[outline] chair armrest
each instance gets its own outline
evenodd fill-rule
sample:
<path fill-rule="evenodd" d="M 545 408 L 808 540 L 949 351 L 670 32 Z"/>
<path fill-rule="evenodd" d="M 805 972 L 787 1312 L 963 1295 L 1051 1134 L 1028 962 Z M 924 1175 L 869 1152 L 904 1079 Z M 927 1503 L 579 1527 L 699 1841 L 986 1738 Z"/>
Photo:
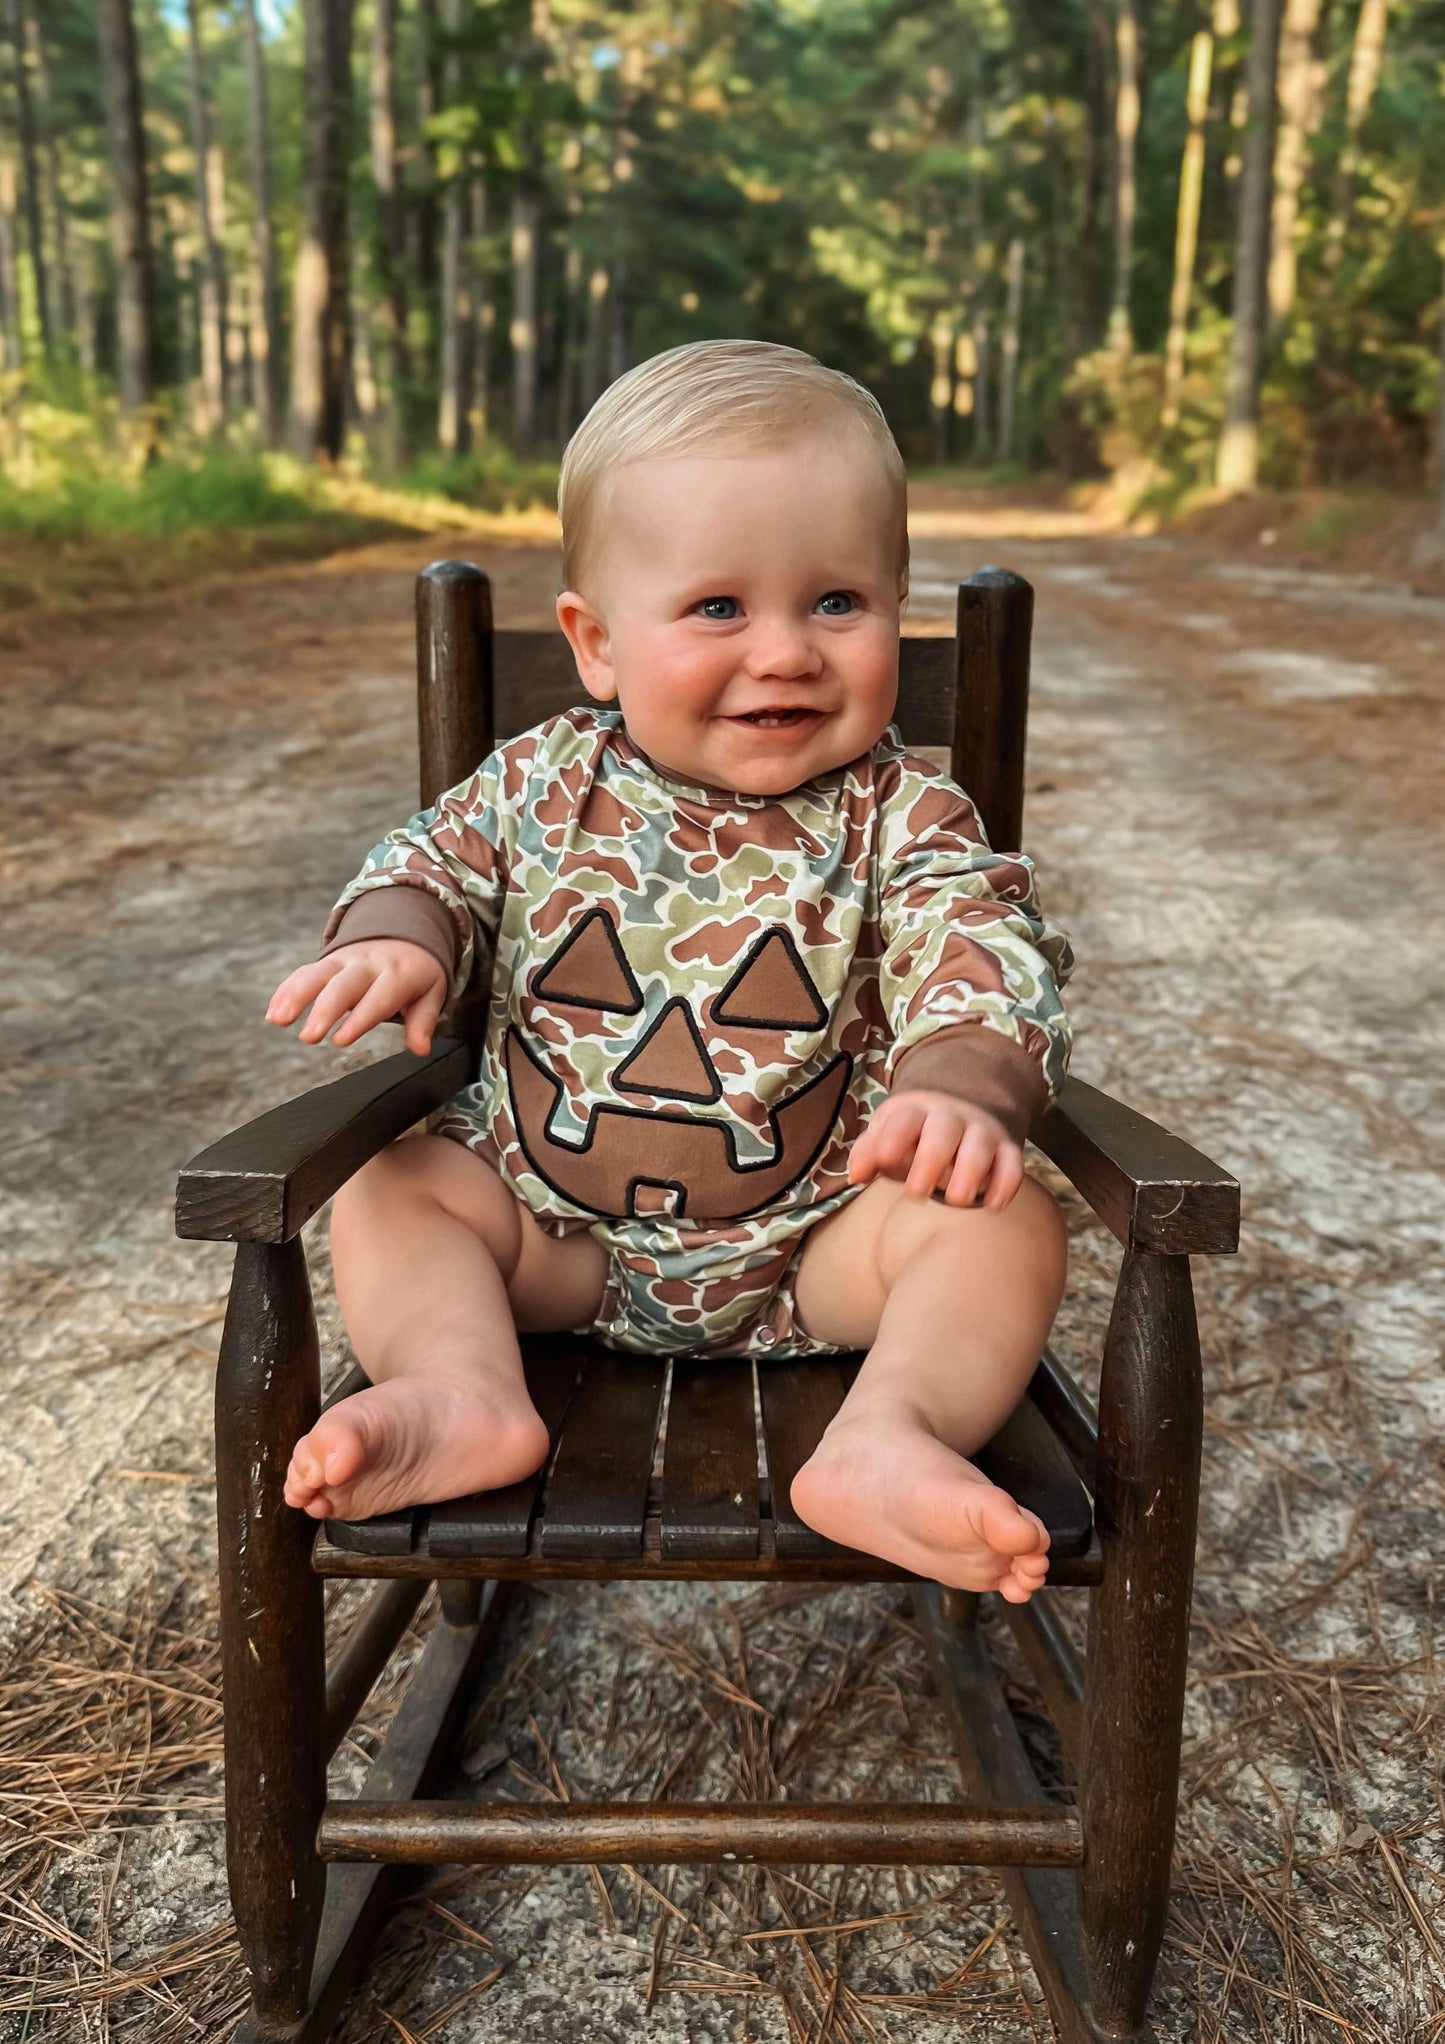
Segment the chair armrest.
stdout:
<path fill-rule="evenodd" d="M 182 1238 L 277 1244 L 291 1240 L 304 1224 L 361 1165 L 472 1080 L 477 1068 L 477 1049 L 468 1043 L 438 1038 L 426 1057 L 402 1052 L 302 1095 L 230 1133 L 191 1160 L 178 1175 L 175 1230 Z"/>
<path fill-rule="evenodd" d="M 1189 1145 L 1140 1114 L 1072 1076 L 1031 1136 L 1037 1147 L 1052 1160 L 1128 1249 L 1169 1255 L 1230 1254 L 1238 1249 L 1240 1189 L 1235 1179 Z"/>

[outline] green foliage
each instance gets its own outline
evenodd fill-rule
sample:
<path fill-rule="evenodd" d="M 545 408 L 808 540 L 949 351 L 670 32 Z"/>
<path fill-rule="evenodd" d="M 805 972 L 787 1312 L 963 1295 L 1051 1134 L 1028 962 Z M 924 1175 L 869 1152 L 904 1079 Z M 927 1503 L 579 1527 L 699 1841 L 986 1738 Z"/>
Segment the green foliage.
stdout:
<path fill-rule="evenodd" d="M 1113 271 L 1111 7 L 1094 0 L 549 0 L 462 0 L 459 27 L 424 44 L 419 0 L 399 0 L 396 109 L 406 268 L 399 342 L 383 308 L 391 232 L 372 177 L 367 99 L 374 0 L 358 0 L 349 186 L 354 319 L 368 350 L 353 423 L 376 466 L 429 490 L 484 506 L 546 499 L 549 468 L 507 463 L 517 303 L 510 211 L 519 189 L 541 196 L 537 339 L 543 446 L 555 450 L 584 402 L 619 364 L 707 334 L 750 334 L 799 345 L 850 371 L 876 391 L 912 460 L 995 464 L 1009 247 L 1025 253 L 1014 458 L 1077 472 L 1107 466 L 1157 471 L 1149 487 L 1188 490 L 1208 482 L 1219 428 L 1233 276 L 1239 133 L 1230 123 L 1242 84 L 1248 27 L 1216 48 L 1202 213 L 1179 423 L 1165 438 L 1159 428 L 1190 40 L 1211 12 L 1204 6 L 1146 8 L 1128 352 L 1105 347 Z M 1263 435 L 1265 478 L 1281 486 L 1363 477 L 1416 485 L 1427 470 L 1437 397 L 1445 187 L 1445 0 L 1393 0 L 1381 80 L 1349 168 L 1344 110 L 1358 0 L 1325 5 L 1314 47 L 1320 87 L 1295 232 L 1300 288 L 1265 368 Z M 186 456 L 198 371 L 199 272 L 183 10 L 171 0 L 137 0 L 157 265 L 158 354 L 172 454 L 140 479 L 107 467 L 108 414 L 96 397 L 114 363 L 104 124 L 91 0 L 26 0 L 46 39 L 67 232 L 92 274 L 99 379 L 64 386 L 65 343 L 49 380 L 38 377 L 38 313 L 20 216 L 20 315 L 32 412 L 23 460 L 13 399 L 0 390 L 0 454 L 10 447 L 2 517 L 60 531 L 90 516 L 156 532 L 290 520 L 306 502 L 306 479 L 245 450 L 248 399 L 232 402 L 231 452 Z M 492 317 L 482 452 L 447 466 L 435 463 L 443 202 L 484 186 L 488 224 L 466 230 L 474 285 L 489 292 Z M 202 0 L 202 37 L 212 128 L 224 162 L 226 249 L 236 318 L 249 272 L 252 207 L 240 10 L 229 0 Z M 275 221 L 286 298 L 299 240 L 302 106 L 300 0 L 264 4 Z M 13 91 L 0 62 L 0 141 L 13 147 Z M 73 436 L 64 478 L 47 470 L 47 446 Z M 85 409 L 95 412 L 97 465 L 83 463 Z"/>

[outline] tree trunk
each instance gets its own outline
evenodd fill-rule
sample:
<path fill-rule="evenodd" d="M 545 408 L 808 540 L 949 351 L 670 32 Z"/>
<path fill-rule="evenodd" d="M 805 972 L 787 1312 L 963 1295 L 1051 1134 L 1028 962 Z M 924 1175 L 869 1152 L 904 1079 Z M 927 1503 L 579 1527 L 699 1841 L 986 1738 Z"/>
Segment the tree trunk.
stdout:
<path fill-rule="evenodd" d="M 1313 45 L 1320 18 L 1321 0 L 1286 0 L 1281 32 L 1278 87 L 1278 128 L 1274 152 L 1272 217 L 1268 279 L 1270 330 L 1277 331 L 1289 317 L 1295 297 L 1297 277 L 1295 239 L 1300 193 L 1306 170 L 1309 136 L 1317 127 L 1323 67 L 1316 61 Z"/>
<path fill-rule="evenodd" d="M 349 262 L 347 183 L 350 152 L 352 0 L 303 0 L 304 32 L 302 230 L 295 271 L 291 401 L 291 445 L 299 456 L 338 459 L 343 449 L 350 346 Z"/>
<path fill-rule="evenodd" d="M 17 247 L 17 186 L 14 161 L 7 136 L 0 130 L 0 367 L 8 371 L 20 371 L 24 361 L 19 297 Z"/>
<path fill-rule="evenodd" d="M 1379 79 L 1390 0 L 1362 0 L 1353 44 L 1346 99 L 1345 139 L 1332 185 L 1326 256 L 1328 267 L 1336 268 L 1343 253 L 1344 236 L 1352 204 L 1360 157 L 1360 132 L 1368 114 Z"/>
<path fill-rule="evenodd" d="M 606 340 L 610 291 L 610 276 L 605 262 L 599 259 L 594 262 L 588 281 L 583 406 L 584 415 L 597 400 L 606 385 Z"/>
<path fill-rule="evenodd" d="M 118 381 L 122 407 L 132 413 L 151 403 L 154 378 L 153 314 L 153 264 L 148 215 L 148 198 L 141 90 L 131 0 L 95 0 L 98 43 L 105 105 L 110 179 L 111 234 L 116 283 Z"/>
<path fill-rule="evenodd" d="M 1208 112 L 1213 44 L 1211 32 L 1199 31 L 1192 40 L 1186 97 L 1187 130 L 1180 177 L 1173 276 L 1165 365 L 1164 395 L 1160 426 L 1170 431 L 1178 424 L 1180 392 L 1184 369 L 1189 309 L 1197 245 L 1205 153 L 1205 124 Z"/>
<path fill-rule="evenodd" d="M 197 219 L 201 249 L 200 336 L 202 401 L 207 430 L 215 436 L 224 427 L 226 403 L 226 282 L 223 255 L 212 206 L 211 146 L 200 35 L 200 0 L 187 0 L 189 107 L 194 164 Z"/>
<path fill-rule="evenodd" d="M 438 438 L 442 451 L 449 455 L 465 453 L 469 440 L 470 418 L 468 363 L 472 318 L 465 228 L 468 202 L 468 174 L 466 164 L 457 162 L 442 191 L 443 243 L 439 319 L 440 350 L 438 402 Z M 444 0 L 443 21 L 449 40 L 443 75 L 443 104 L 448 112 L 459 103 L 462 88 L 461 65 L 455 42 L 461 23 L 461 0 Z"/>
<path fill-rule="evenodd" d="M 1086 20 L 1082 189 L 1079 229 L 1079 260 L 1081 319 L 1086 346 L 1092 345 L 1098 331 L 1097 310 L 1098 233 L 1105 179 L 1107 148 L 1106 137 L 1111 124 L 1108 110 L 1109 38 L 1100 0 L 1090 0 Z"/>
<path fill-rule="evenodd" d="M 514 451 L 524 459 L 534 453 L 537 433 L 538 355 L 537 298 L 539 255 L 540 196 L 530 185 L 518 184 L 514 191 L 511 216 L 512 310 L 511 335 L 513 364 L 512 435 Z"/>
<path fill-rule="evenodd" d="M 277 270 L 272 217 L 270 140 L 265 65 L 255 0 L 242 0 L 241 17 L 245 41 L 247 80 L 248 148 L 252 194 L 252 278 L 250 347 L 252 367 L 252 394 L 259 437 L 266 447 L 277 445 L 281 414 L 281 371 L 282 349 Z"/>
<path fill-rule="evenodd" d="M 374 252 L 385 359 L 378 365 L 379 380 L 385 384 L 387 409 L 395 416 L 400 402 L 399 386 L 405 381 L 407 337 L 405 227 L 397 162 L 396 55 L 397 0 L 376 0 L 369 80 L 371 169 L 377 196 L 379 220 Z"/>
<path fill-rule="evenodd" d="M 1438 501 L 1439 505 L 1436 533 L 1439 540 L 1445 543 L 1445 263 L 1442 263 L 1442 286 L 1438 349 L 1440 376 L 1437 400 L 1436 452 Z M 1445 258 L 1445 244 L 1442 244 L 1442 258 Z"/>
<path fill-rule="evenodd" d="M 70 226 L 62 182 L 60 142 L 56 132 L 51 70 L 44 31 L 33 13 L 26 20 L 27 45 L 33 65 L 45 159 L 45 177 L 52 228 L 51 255 L 54 316 L 58 333 L 73 342 L 76 326 Z"/>
<path fill-rule="evenodd" d="M 416 119 L 418 142 L 413 210 L 416 300 L 427 312 L 427 327 L 420 349 L 427 375 L 435 370 L 435 330 L 430 317 L 437 300 L 438 276 L 437 248 L 438 222 L 436 146 L 427 132 L 438 111 L 440 96 L 436 0 L 417 0 L 416 25 Z"/>
<path fill-rule="evenodd" d="M 582 288 L 584 265 L 581 237 L 581 198 L 575 191 L 568 200 L 568 225 L 564 266 L 564 315 L 558 374 L 557 399 L 557 443 L 564 448 L 577 423 L 578 355 L 581 338 Z"/>
<path fill-rule="evenodd" d="M 94 255 L 89 235 L 81 230 L 72 238 L 72 289 L 75 312 L 74 332 L 80 366 L 87 375 L 95 375 L 98 367 L 98 313 Z"/>
<path fill-rule="evenodd" d="M 46 257 L 39 160 L 33 110 L 22 0 L 6 0 L 7 26 L 12 48 L 16 119 L 20 150 L 21 180 L 26 226 L 42 350 L 46 362 L 52 359 L 53 343 L 49 272 Z"/>
<path fill-rule="evenodd" d="M 1266 278 L 1270 216 L 1270 194 L 1281 0 L 1253 0 L 1247 65 L 1248 121 L 1244 143 L 1232 299 L 1232 321 L 1225 395 L 1225 417 L 1216 464 L 1216 480 L 1220 489 L 1239 492 L 1252 490 L 1257 484 L 1259 402 L 1267 313 Z"/>
<path fill-rule="evenodd" d="M 487 239 L 489 226 L 487 185 L 484 175 L 478 174 L 472 178 L 470 194 L 470 252 L 475 320 L 472 342 L 472 444 L 484 438 L 489 430 L 491 411 L 492 362 L 495 307 Z"/>
<path fill-rule="evenodd" d="M 1015 433 L 1018 366 L 1025 267 L 1025 244 L 1021 237 L 1016 236 L 1010 241 L 1006 265 L 1006 293 L 1005 316 L 1001 350 L 1002 354 L 998 453 L 1002 462 L 1012 459 Z"/>
<path fill-rule="evenodd" d="M 1136 154 L 1140 106 L 1139 73 L 1139 31 L 1135 0 L 1116 0 L 1115 44 L 1117 71 L 1114 132 L 1115 142 L 1114 275 L 1108 334 L 1109 345 L 1122 353 L 1130 352 L 1133 342 L 1130 312 L 1130 296 L 1137 203 Z"/>

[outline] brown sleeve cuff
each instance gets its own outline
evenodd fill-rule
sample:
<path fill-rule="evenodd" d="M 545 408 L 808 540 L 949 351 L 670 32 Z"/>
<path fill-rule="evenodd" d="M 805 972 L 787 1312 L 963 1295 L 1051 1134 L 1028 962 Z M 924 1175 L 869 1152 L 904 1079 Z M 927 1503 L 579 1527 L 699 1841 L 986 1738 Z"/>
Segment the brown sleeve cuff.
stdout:
<path fill-rule="evenodd" d="M 369 890 L 347 905 L 331 936 L 317 955 L 323 957 L 347 944 L 372 939 L 403 939 L 425 948 L 445 969 L 449 986 L 461 953 L 456 928 L 449 910 L 434 894 L 414 885 L 395 884 Z"/>
<path fill-rule="evenodd" d="M 1048 1085 L 1040 1062 L 1008 1037 L 984 1024 L 965 1023 L 944 1028 L 906 1049 L 898 1059 L 892 1074 L 891 1090 L 924 1089 L 952 1094 L 992 1113 L 1021 1145 L 1048 1099 Z"/>

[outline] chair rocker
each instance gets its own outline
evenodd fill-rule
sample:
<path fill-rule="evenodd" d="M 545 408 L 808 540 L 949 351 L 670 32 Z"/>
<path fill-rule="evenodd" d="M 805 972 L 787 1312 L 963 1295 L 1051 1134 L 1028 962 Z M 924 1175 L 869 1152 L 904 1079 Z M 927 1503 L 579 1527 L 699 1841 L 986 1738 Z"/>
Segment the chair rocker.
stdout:
<path fill-rule="evenodd" d="M 1239 1186 L 1185 1142 L 1073 1077 L 1032 1136 L 1123 1245 L 1097 1410 L 1059 1361 L 1044 1354 L 1026 1399 L 980 1459 L 1050 1529 L 1050 1586 L 1023 1607 L 1002 1605 L 1080 1783 L 1073 1804 L 1038 1783 L 981 1638 L 976 1596 L 917 1581 L 912 1590 L 969 1799 L 908 1805 L 505 1804 L 439 1800 L 451 1739 L 514 1585 L 538 1578 L 910 1581 L 905 1571 L 818 1538 L 792 1514 L 789 1485 L 838 1407 L 858 1359 L 752 1364 L 622 1357 L 575 1336 L 527 1338 L 528 1381 L 554 1444 L 544 1472 L 506 1489 L 357 1523 L 320 1525 L 282 1501 L 289 1451 L 320 1411 L 318 1344 L 300 1230 L 353 1172 L 474 1077 L 485 990 L 470 991 L 427 1056 L 397 1053 L 266 1114 L 195 1157 L 178 1178 L 177 1233 L 238 1245 L 218 1368 L 216 1426 L 229 1879 L 254 2001 L 236 2036 L 252 2044 L 311 2044 L 330 2035 L 370 1948 L 399 1863 L 740 1862 L 994 1865 L 1065 2044 L 1151 2038 L 1145 2011 L 1169 1898 L 1201 1443 L 1201 1377 L 1189 1258 L 1237 1248 Z M 1019 576 L 988 568 L 959 587 L 957 639 L 903 639 L 899 724 L 909 746 L 945 745 L 996 846 L 1020 842 L 1032 590 Z M 417 581 L 422 804 L 465 777 L 495 741 L 577 701 L 577 676 L 560 633 L 492 631 L 489 581 L 468 563 L 439 562 Z M 327 1801 L 326 1767 L 434 1579 L 441 1611 L 359 1800 Z M 378 1578 L 379 1586 L 328 1663 L 322 1605 L 326 1577 Z M 1080 1659 L 1052 1601 L 1054 1587 L 1090 1588 L 1087 1656 Z M 652 1474 L 663 1405 L 667 1427 L 660 1483 Z M 767 1454 L 758 1467 L 755 1380 Z M 367 1381 L 355 1370 L 336 1397 Z"/>

